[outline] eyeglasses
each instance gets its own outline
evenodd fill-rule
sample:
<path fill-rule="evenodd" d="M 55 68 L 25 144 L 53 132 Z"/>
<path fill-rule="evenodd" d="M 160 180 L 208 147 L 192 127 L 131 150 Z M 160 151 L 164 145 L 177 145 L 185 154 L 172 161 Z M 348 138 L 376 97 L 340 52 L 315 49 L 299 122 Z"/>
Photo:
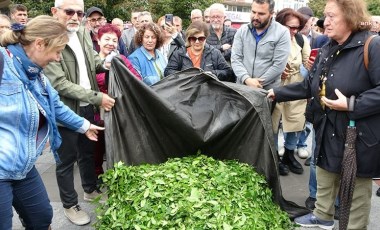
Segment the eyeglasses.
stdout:
<path fill-rule="evenodd" d="M 224 16 L 213 16 L 209 17 L 212 19 L 216 19 L 220 20 L 224 18 Z"/>
<path fill-rule="evenodd" d="M 298 30 L 296 31 L 300 30 L 300 26 L 296 27 L 297 26 L 292 26 L 284 25 L 287 27 L 291 30 Z"/>
<path fill-rule="evenodd" d="M 84 12 L 79 10 L 80 11 L 76 11 L 72 9 L 63 9 L 59 7 L 56 8 L 63 10 L 66 14 L 68 16 L 72 16 L 76 13 L 78 17 L 84 17 L 85 13 Z"/>
<path fill-rule="evenodd" d="M 87 19 L 87 21 L 90 21 L 92 23 L 97 23 L 95 22 L 101 23 L 105 21 L 105 18 L 103 17 L 99 17 L 101 18 L 97 18 Z"/>
<path fill-rule="evenodd" d="M 193 36 L 192 36 L 187 39 L 191 42 L 194 42 L 199 41 L 201 43 L 205 41 L 206 39 L 206 37 L 204 36 L 197 37 Z"/>

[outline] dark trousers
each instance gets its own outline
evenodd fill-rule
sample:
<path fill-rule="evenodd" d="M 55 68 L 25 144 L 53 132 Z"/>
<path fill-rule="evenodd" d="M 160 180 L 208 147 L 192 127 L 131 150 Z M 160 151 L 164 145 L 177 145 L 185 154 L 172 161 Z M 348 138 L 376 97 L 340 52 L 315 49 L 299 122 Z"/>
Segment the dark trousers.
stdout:
<path fill-rule="evenodd" d="M 51 223 L 53 216 L 53 212 L 47 192 L 42 180 L 38 172 L 34 166 L 28 173 L 24 179 L 20 180 L 0 180 L 0 230 L 12 230 L 12 219 L 13 215 L 12 204 L 25 223 L 26 229 L 41 230 L 47 230 Z"/>
<path fill-rule="evenodd" d="M 81 134 L 63 127 L 58 127 L 62 138 L 62 142 L 61 146 L 58 150 L 58 154 L 62 163 L 56 165 L 56 176 L 60 194 L 60 197 L 64 208 L 69 208 L 77 204 L 78 204 L 78 195 L 74 187 L 74 163 L 77 162 L 79 169 L 83 189 L 87 193 L 93 192 L 96 188 L 96 179 L 94 161 L 94 152 L 95 142 L 91 141 L 83 134 Z M 88 120 L 92 123 L 94 122 L 94 116 L 93 105 L 88 105 L 90 106 L 81 107 L 80 111 L 80 115 Z"/>

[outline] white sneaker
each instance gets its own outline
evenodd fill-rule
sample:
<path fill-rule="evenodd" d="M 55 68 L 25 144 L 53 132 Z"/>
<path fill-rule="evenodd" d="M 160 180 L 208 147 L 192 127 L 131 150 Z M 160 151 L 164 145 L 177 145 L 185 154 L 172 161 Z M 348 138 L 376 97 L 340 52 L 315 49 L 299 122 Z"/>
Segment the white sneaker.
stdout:
<path fill-rule="evenodd" d="M 309 154 L 309 153 L 306 148 L 307 147 L 300 147 L 299 149 L 298 147 L 297 153 L 299 157 L 299 158 L 304 159 L 308 158 Z"/>
<path fill-rule="evenodd" d="M 85 225 L 89 223 L 90 223 L 90 217 L 87 213 L 83 211 L 79 205 L 78 203 L 77 205 L 73 206 L 72 207 L 68 209 L 64 208 L 64 213 L 67 218 L 73 223 L 76 225 Z"/>
<path fill-rule="evenodd" d="M 282 147 L 278 150 L 278 155 L 281 157 L 284 155 L 285 149 L 286 148 Z"/>
<path fill-rule="evenodd" d="M 84 192 L 84 200 L 87 201 L 91 202 L 95 200 L 98 197 L 100 197 L 99 203 L 100 201 L 101 203 L 106 201 L 107 199 L 107 198 L 106 194 L 103 193 L 99 190 L 97 189 L 92 192 L 93 193 L 88 193 Z"/>

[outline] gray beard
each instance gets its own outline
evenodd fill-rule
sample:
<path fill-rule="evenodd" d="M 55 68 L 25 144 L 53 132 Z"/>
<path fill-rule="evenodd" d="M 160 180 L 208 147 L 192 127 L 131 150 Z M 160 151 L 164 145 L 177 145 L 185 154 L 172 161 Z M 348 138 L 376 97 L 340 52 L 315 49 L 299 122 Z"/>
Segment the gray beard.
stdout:
<path fill-rule="evenodd" d="M 79 31 L 79 26 L 74 28 L 72 27 L 67 27 L 67 31 L 70 33 L 75 33 Z"/>

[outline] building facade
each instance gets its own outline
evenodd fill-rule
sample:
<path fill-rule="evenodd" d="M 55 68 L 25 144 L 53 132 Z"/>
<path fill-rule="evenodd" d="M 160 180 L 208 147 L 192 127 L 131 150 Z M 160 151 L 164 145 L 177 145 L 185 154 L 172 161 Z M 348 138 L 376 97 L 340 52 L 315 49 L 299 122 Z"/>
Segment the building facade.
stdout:
<path fill-rule="evenodd" d="M 225 5 L 226 9 L 226 18 L 229 18 L 232 22 L 232 26 L 236 28 L 239 28 L 242 24 L 246 24 L 250 22 L 250 17 L 252 0 L 224 0 L 223 3 Z M 277 12 L 284 8 L 291 8 L 296 10 L 301 7 L 306 6 L 308 2 L 308 0 L 275 0 L 275 12 Z"/>

